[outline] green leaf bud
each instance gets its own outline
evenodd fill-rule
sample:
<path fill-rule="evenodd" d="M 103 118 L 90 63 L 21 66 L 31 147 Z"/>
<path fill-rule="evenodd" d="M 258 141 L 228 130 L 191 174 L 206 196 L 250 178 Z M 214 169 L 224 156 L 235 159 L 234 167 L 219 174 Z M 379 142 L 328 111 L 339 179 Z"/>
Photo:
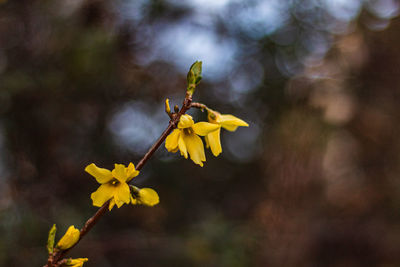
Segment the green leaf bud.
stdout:
<path fill-rule="evenodd" d="M 56 233 L 56 224 L 53 224 L 52 228 L 50 230 L 48 235 L 47 248 L 49 254 L 52 254 L 54 250 L 55 237 Z"/>
<path fill-rule="evenodd" d="M 197 85 L 198 85 L 202 78 L 202 62 L 200 61 L 196 61 L 191 66 L 187 75 L 187 84 L 188 82 L 187 88 L 187 92 L 191 95 L 193 94 Z"/>

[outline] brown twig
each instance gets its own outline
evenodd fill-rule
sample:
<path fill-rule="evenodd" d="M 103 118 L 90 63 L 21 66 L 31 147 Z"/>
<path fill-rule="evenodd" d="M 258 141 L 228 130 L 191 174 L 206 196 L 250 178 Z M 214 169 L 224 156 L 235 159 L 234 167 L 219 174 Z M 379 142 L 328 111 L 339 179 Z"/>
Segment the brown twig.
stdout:
<path fill-rule="evenodd" d="M 205 105 L 201 103 L 196 102 L 192 102 L 191 105 L 191 107 L 196 108 L 203 110 L 205 109 L 208 110 L 210 109 Z"/>
<path fill-rule="evenodd" d="M 181 109 L 176 113 L 172 113 L 172 117 L 167 128 L 164 131 L 156 142 L 152 146 L 139 162 L 136 167 L 136 170 L 141 170 L 144 165 L 155 152 L 164 141 L 171 132 L 177 125 L 181 116 L 185 114 L 192 106 L 192 97 L 190 94 L 186 94 L 186 96 L 183 102 Z M 108 211 L 109 200 L 103 204 L 91 218 L 87 220 L 84 226 L 80 231 L 80 236 L 78 241 L 70 248 L 66 250 L 60 251 L 56 251 L 51 255 L 49 255 L 48 263 L 43 267 L 54 267 L 59 266 L 61 262 L 63 257 L 74 247 L 79 243 L 81 239 L 85 236 L 104 214 Z"/>

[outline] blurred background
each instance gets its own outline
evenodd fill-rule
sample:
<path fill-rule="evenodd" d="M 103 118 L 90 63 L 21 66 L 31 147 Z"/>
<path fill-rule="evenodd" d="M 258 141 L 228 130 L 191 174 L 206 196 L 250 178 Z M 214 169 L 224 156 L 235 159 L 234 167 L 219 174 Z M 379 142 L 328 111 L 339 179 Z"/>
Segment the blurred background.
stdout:
<path fill-rule="evenodd" d="M 97 182 L 83 170 L 91 162 L 111 170 L 114 163 L 137 163 L 168 124 L 163 102 L 168 96 L 172 105 L 181 104 L 185 91 L 187 70 L 194 61 L 203 60 L 203 79 L 193 99 L 225 114 L 233 114 L 249 123 L 250 127 L 222 133 L 223 152 L 217 159 L 207 150 L 207 161 L 203 169 L 177 154 L 168 153 L 163 145 L 134 181 L 136 186 L 155 188 L 162 202 L 154 208 L 125 206 L 106 215 L 69 255 L 73 257 L 89 257 L 88 266 L 379 266 L 400 266 L 400 35 L 399 2 L 395 0 L 191 0 L 119 0 L 111 1 L 89 0 L 52 1 L 46 0 L 0 1 L 0 266 L 43 266 L 47 260 L 46 244 L 48 231 L 54 222 L 58 225 L 58 239 L 70 225 L 81 226 L 98 209 L 91 205 L 90 194 L 98 188 Z M 198 120 L 205 119 L 205 114 L 191 109 L 190 114 Z"/>

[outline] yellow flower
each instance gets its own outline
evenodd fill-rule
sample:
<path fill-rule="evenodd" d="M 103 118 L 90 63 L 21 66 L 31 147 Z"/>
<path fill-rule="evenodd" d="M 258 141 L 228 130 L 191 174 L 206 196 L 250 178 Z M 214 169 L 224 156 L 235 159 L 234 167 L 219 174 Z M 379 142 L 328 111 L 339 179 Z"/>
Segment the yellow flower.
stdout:
<path fill-rule="evenodd" d="M 201 122 L 195 123 L 190 115 L 184 114 L 186 115 L 182 115 L 178 124 L 178 129 L 175 129 L 166 139 L 165 145 L 166 149 L 170 152 L 177 152 L 179 148 L 182 157 L 183 156 L 187 159 L 189 154 L 192 161 L 202 167 L 204 161 L 206 161 L 203 143 L 201 139 L 198 135 L 205 136 L 219 128 L 219 125 L 212 124 L 207 122 Z"/>
<path fill-rule="evenodd" d="M 88 261 L 88 258 L 78 258 L 76 259 L 68 259 L 66 263 L 67 266 L 72 267 L 82 267 L 84 263 Z"/>
<path fill-rule="evenodd" d="M 248 127 L 249 125 L 244 121 L 232 115 L 226 114 L 221 114 L 215 111 L 210 111 L 209 109 L 208 114 L 208 119 L 210 123 L 218 125 L 219 127 L 217 130 L 212 132 L 205 136 L 206 144 L 207 148 L 210 147 L 212 152 L 214 156 L 218 156 L 222 151 L 220 139 L 220 129 L 221 127 L 229 131 L 235 131 L 239 126 L 243 126 Z"/>
<path fill-rule="evenodd" d="M 64 250 L 68 249 L 77 243 L 79 239 L 80 235 L 80 231 L 77 229 L 72 225 L 73 226 L 70 226 L 65 234 L 59 241 L 56 246 L 58 248 L 62 250 Z"/>
<path fill-rule="evenodd" d="M 101 185 L 95 192 L 91 194 L 91 198 L 94 206 L 100 207 L 106 202 L 111 199 L 109 206 L 110 211 L 116 204 L 119 209 L 124 203 L 129 204 L 130 200 L 130 191 L 129 187 L 127 183 L 140 173 L 136 170 L 134 164 L 130 163 L 127 168 L 122 164 L 115 164 L 115 168 L 111 171 L 106 169 L 97 167 L 93 162 L 85 168 L 85 171 L 92 175 Z"/>

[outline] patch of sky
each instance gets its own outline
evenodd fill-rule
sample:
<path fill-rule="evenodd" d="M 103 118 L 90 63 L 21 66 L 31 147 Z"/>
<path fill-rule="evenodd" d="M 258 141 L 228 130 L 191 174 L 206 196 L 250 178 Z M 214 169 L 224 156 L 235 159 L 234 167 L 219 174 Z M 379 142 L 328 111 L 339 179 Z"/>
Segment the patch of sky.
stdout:
<path fill-rule="evenodd" d="M 157 42 L 160 49 L 157 49 L 158 56 L 175 64 L 183 73 L 187 72 L 187 69 L 194 61 L 199 60 L 203 61 L 203 76 L 211 80 L 217 80 L 225 77 L 231 71 L 234 64 L 234 56 L 236 52 L 236 43 L 228 38 L 221 38 L 213 31 L 207 28 L 192 24 L 181 24 L 169 25 L 169 26 L 159 33 L 157 37 Z"/>
<path fill-rule="evenodd" d="M 346 21 L 348 22 L 356 18 L 361 10 L 362 4 L 360 0 L 325 0 L 324 3 L 327 10 L 332 16 L 339 20 Z"/>
<path fill-rule="evenodd" d="M 288 5 L 285 1 L 273 0 L 268 1 L 257 1 L 241 2 L 240 7 L 234 15 L 237 22 L 240 26 L 254 38 L 258 39 L 263 37 L 272 33 L 284 25 L 289 18 Z"/>
<path fill-rule="evenodd" d="M 332 36 L 327 34 L 316 32 L 318 31 L 315 31 L 311 32 L 305 32 L 302 34 L 301 41 L 302 46 L 308 51 L 308 52 L 321 57 L 325 55 L 326 53 L 330 48 L 332 44 Z"/>
<path fill-rule="evenodd" d="M 122 21 L 128 20 L 132 22 L 137 23 L 142 20 L 144 13 L 144 5 L 149 2 L 145 0 L 121 0 L 115 3 L 115 9 L 118 14 L 117 18 Z"/>
<path fill-rule="evenodd" d="M 292 77 L 292 76 L 297 74 L 298 73 L 302 70 L 302 65 L 300 61 L 292 55 L 287 54 L 289 53 L 282 51 L 278 51 L 275 55 L 275 63 L 281 74 L 287 77 Z"/>
<path fill-rule="evenodd" d="M 380 18 L 385 19 L 390 19 L 398 15 L 399 13 L 400 6 L 400 2 L 395 0 L 370 0 L 369 2 L 368 0 L 366 6 L 369 11 Z"/>
<path fill-rule="evenodd" d="M 164 111 L 164 103 L 152 103 L 151 105 L 147 103 L 139 101 L 134 101 L 126 104 L 116 111 L 109 123 L 109 128 L 113 135 L 115 143 L 123 149 L 127 150 L 136 154 L 144 154 L 160 135 L 167 125 L 168 118 Z"/>
<path fill-rule="evenodd" d="M 193 8 L 197 11 L 203 10 L 210 12 L 210 11 L 215 12 L 221 11 L 223 9 L 231 2 L 233 1 L 229 0 L 191 0 L 187 1 L 177 0 L 168 0 L 168 2 L 181 5 L 189 6 Z"/>
<path fill-rule="evenodd" d="M 232 133 L 227 131 L 223 131 L 221 138 L 223 147 L 223 152 L 226 152 L 225 156 L 231 159 L 231 160 L 244 163 L 249 162 L 261 153 L 262 147 L 260 144 L 260 137 L 261 131 L 260 127 L 256 124 L 249 122 L 249 128 L 239 127 L 236 132 Z"/>
<path fill-rule="evenodd" d="M 249 92 L 253 90 L 261 83 L 264 76 L 263 75 L 264 70 L 262 65 L 258 61 L 254 60 L 249 60 L 240 65 L 240 66 L 234 74 L 230 76 L 229 81 L 233 92 L 241 94 Z"/>

